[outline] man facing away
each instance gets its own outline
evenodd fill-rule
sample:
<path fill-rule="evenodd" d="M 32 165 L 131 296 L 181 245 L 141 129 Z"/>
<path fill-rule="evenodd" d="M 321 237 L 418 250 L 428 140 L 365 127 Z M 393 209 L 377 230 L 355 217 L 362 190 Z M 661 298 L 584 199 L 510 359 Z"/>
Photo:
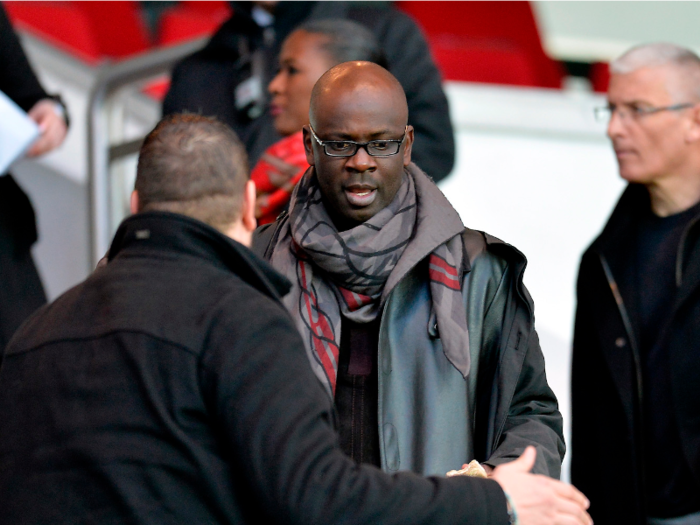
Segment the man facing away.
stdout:
<path fill-rule="evenodd" d="M 110 248 L 108 264 L 29 319 L 9 344 L 0 369 L 0 524 L 172 524 L 237 523 L 332 524 L 419 524 L 476 523 L 506 525 L 517 507 L 521 524 L 554 523 L 563 515 L 575 514 L 579 523 L 588 523 L 585 498 L 572 487 L 528 472 L 535 460 L 532 448 L 518 460 L 496 469 L 492 481 L 470 478 L 422 478 L 408 472 L 391 476 L 370 467 L 359 467 L 338 449 L 331 403 L 311 371 L 299 334 L 280 300 L 290 284 L 247 249 L 254 229 L 255 187 L 248 179 L 244 149 L 230 129 L 215 120 L 195 115 L 175 116 L 163 120 L 146 138 L 140 154 L 132 209 L 136 214 L 122 223 Z"/>
<path fill-rule="evenodd" d="M 578 297 L 572 367 L 572 482 L 591 498 L 591 514 L 597 523 L 700 525 L 700 323 L 700 251 L 698 222 L 700 205 L 700 59 L 690 51 L 670 44 L 651 44 L 633 48 L 612 63 L 607 107 L 600 110 L 609 116 L 608 132 L 618 161 L 620 176 L 629 183 L 604 229 L 582 257 L 578 281 Z"/>
<path fill-rule="evenodd" d="M 443 474 L 475 458 L 489 469 L 518 457 L 529 444 L 537 448 L 536 472 L 558 478 L 564 447 L 556 399 L 546 382 L 544 364 L 533 322 L 533 304 L 521 281 L 526 259 L 517 250 L 487 235 L 467 229 L 442 193 L 410 159 L 414 136 L 402 87 L 388 71 L 369 62 L 348 62 L 332 68 L 319 79 L 312 93 L 310 125 L 303 128 L 309 169 L 292 198 L 289 213 L 256 233 L 254 248 L 293 282 L 292 292 L 283 300 L 304 338 L 310 363 L 338 408 L 341 447 L 358 462 L 375 464 L 388 472 L 409 470 L 426 475 Z"/>

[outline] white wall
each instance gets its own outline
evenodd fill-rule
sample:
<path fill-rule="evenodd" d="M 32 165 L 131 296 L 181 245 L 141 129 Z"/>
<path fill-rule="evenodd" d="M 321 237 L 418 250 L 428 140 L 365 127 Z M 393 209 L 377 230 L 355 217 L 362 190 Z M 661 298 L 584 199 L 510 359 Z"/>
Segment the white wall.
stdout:
<path fill-rule="evenodd" d="M 700 2 L 694 1 L 682 2 L 660 1 L 535 1 L 533 5 L 545 49 L 554 58 L 585 61 L 608 61 L 618 56 L 631 47 L 641 43 L 659 41 L 671 42 L 700 51 L 700 32 L 697 27 L 700 16 Z"/>

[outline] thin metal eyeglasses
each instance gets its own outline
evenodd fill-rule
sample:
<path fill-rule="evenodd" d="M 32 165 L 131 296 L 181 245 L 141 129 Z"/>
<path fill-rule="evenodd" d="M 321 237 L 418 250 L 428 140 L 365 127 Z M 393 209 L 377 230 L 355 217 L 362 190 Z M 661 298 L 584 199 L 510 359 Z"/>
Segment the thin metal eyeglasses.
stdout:
<path fill-rule="evenodd" d="M 655 107 L 641 106 L 633 104 L 626 104 L 619 106 L 612 104 L 605 106 L 594 108 L 594 114 L 597 121 L 606 123 L 610 121 L 614 112 L 617 112 L 620 117 L 624 120 L 630 119 L 636 120 L 644 116 L 666 111 L 676 111 L 692 107 L 696 103 L 681 103 L 662 107 Z"/>
<path fill-rule="evenodd" d="M 325 155 L 333 157 L 351 157 L 355 155 L 360 148 L 364 148 L 368 155 L 375 157 L 387 157 L 395 155 L 399 152 L 401 145 L 405 139 L 407 132 L 407 125 L 401 139 L 376 140 L 362 143 L 347 140 L 339 141 L 321 141 L 316 134 L 310 124 L 309 127 L 312 135 L 318 144 L 323 147 Z"/>

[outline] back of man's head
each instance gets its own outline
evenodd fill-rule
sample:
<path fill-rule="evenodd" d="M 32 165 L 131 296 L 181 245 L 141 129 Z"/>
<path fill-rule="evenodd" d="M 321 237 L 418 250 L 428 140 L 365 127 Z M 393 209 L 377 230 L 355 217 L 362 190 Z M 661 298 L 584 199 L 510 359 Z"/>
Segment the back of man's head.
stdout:
<path fill-rule="evenodd" d="M 138 198 L 137 211 L 168 211 L 193 217 L 223 232 L 241 217 L 245 187 L 248 177 L 248 160 L 243 146 L 233 131 L 226 125 L 213 118 L 194 114 L 175 114 L 164 118 L 146 137 L 140 151 L 135 188 Z"/>

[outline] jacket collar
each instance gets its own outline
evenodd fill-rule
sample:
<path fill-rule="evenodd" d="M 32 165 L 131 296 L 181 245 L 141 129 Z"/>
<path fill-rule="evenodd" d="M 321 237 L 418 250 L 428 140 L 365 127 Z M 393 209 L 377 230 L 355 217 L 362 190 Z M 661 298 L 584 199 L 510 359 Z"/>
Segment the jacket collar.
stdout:
<path fill-rule="evenodd" d="M 644 214 L 648 212 L 651 205 L 648 192 L 644 186 L 639 184 L 629 184 L 621 196 L 603 230 L 596 240 L 591 245 L 592 250 L 607 256 L 617 251 L 621 242 L 630 237 L 630 232 Z"/>
<path fill-rule="evenodd" d="M 627 299 L 631 296 L 634 284 L 631 273 L 624 270 L 629 263 L 629 255 L 634 248 L 634 228 L 643 215 L 648 213 L 651 205 L 648 192 L 644 186 L 639 184 L 629 184 L 621 196 L 606 225 L 600 235 L 591 245 L 589 250 L 606 260 L 615 279 L 622 298 Z M 700 284 L 700 214 L 691 221 L 682 238 L 678 253 L 676 277 L 680 290 L 676 302 L 676 307 L 688 297 Z M 634 325 L 639 321 L 635 302 L 628 299 L 625 303 Z"/>
<path fill-rule="evenodd" d="M 195 219 L 175 213 L 155 211 L 139 213 L 123 221 L 114 237 L 108 256 L 109 261 L 131 253 L 139 253 L 166 252 L 199 258 L 211 265 L 235 274 L 250 285 L 266 295 L 278 300 L 290 290 L 291 285 L 287 279 L 243 245 L 227 237 L 213 228 Z"/>

